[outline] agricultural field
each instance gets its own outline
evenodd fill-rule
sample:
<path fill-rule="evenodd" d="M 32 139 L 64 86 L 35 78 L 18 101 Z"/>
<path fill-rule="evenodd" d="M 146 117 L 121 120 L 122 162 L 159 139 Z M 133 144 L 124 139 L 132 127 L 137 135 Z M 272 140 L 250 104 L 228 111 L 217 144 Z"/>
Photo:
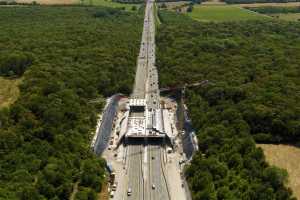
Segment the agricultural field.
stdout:
<path fill-rule="evenodd" d="M 128 11 L 134 10 L 133 9 L 134 5 L 137 9 L 140 7 L 140 4 L 129 4 L 114 2 L 111 0 L 79 0 L 82 4 L 86 5 L 101 6 L 116 8 L 123 8 Z"/>
<path fill-rule="evenodd" d="M 274 18 L 289 21 L 300 21 L 300 6 L 290 6 L 286 7 L 272 6 L 268 6 L 266 7 L 248 7 L 247 9 L 251 10 L 252 11 L 270 16 Z"/>
<path fill-rule="evenodd" d="M 300 199 L 300 178 L 299 180 L 300 174 L 300 148 L 298 147 L 287 145 L 283 145 L 263 144 L 256 145 L 262 148 L 269 164 L 274 165 L 284 169 L 288 171 L 289 177 L 287 184 L 294 191 L 294 195 L 299 199 Z"/>
<path fill-rule="evenodd" d="M 269 6 L 276 7 L 291 7 L 300 6 L 300 2 L 288 2 L 286 3 L 259 3 L 243 4 L 235 4 L 238 6 L 247 8 L 248 7 L 265 7 Z"/>
<path fill-rule="evenodd" d="M 268 18 L 269 17 L 247 10 L 242 8 L 238 6 L 224 5 L 204 5 L 206 6 L 200 5 L 195 5 L 192 12 L 187 14 L 196 20 L 205 21 L 213 21 L 217 22 L 228 21 L 252 20 L 259 20 Z"/>
<path fill-rule="evenodd" d="M 9 106 L 10 105 L 17 100 L 17 99 L 19 95 L 19 90 L 18 86 L 21 81 L 21 79 L 9 79 L 1 77 L 0 78 L 0 86 L 1 84 L 0 91 L 0 108 Z"/>
<path fill-rule="evenodd" d="M 300 21 L 300 13 L 284 13 L 280 14 L 273 14 L 269 16 L 271 16 L 278 19 L 289 21 Z"/>
<path fill-rule="evenodd" d="M 178 1 L 176 2 L 161 2 L 157 3 L 158 7 L 162 7 L 164 4 L 166 7 L 166 9 L 171 10 L 175 10 L 180 7 L 182 7 L 188 4 L 190 2 L 184 1 Z"/>

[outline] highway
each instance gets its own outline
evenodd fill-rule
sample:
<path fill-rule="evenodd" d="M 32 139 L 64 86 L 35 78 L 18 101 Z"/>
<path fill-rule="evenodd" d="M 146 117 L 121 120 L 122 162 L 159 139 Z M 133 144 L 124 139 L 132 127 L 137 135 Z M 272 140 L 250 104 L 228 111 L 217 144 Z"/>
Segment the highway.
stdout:
<path fill-rule="evenodd" d="M 165 200 L 169 199 L 167 188 L 166 181 L 163 174 L 162 167 L 163 163 L 162 160 L 162 156 L 163 150 L 161 146 L 153 144 L 154 145 L 148 145 L 148 156 L 149 176 L 150 190 L 148 198 L 150 200 Z M 155 188 L 152 187 L 154 186 Z"/>
<path fill-rule="evenodd" d="M 169 200 L 170 198 L 163 170 L 164 164 L 162 158 L 164 153 L 161 140 L 154 142 L 155 141 L 139 140 L 141 141 L 128 142 L 126 147 L 127 149 L 127 160 L 126 169 L 128 173 L 127 184 L 127 188 L 124 188 L 124 199 L 131 200 Z M 142 99 L 146 100 L 147 109 L 146 113 L 154 114 L 156 110 L 160 108 L 160 100 L 158 78 L 158 73 L 155 64 L 155 32 L 154 7 L 154 1 L 150 0 L 147 0 L 145 10 L 144 24 L 139 55 L 137 61 L 137 68 L 136 70 L 135 81 L 131 98 Z M 129 187 L 133 192 L 128 196 L 128 191 Z M 131 113 L 131 117 L 135 117 L 136 113 Z"/>
<path fill-rule="evenodd" d="M 130 200 L 168 200 L 170 199 L 164 173 L 162 168 L 164 164 L 163 161 L 163 148 L 161 142 L 150 142 L 145 145 L 145 143 L 141 141 L 136 141 L 127 146 L 127 171 L 128 179 L 127 188 L 125 188 L 124 193 L 125 199 Z M 128 191 L 129 187 L 132 191 L 132 195 L 128 195 Z M 146 160 L 143 158 L 147 158 Z"/>
<path fill-rule="evenodd" d="M 142 170 L 143 152 L 143 146 L 138 144 L 128 145 L 128 151 L 127 155 L 128 163 L 128 176 L 129 178 L 127 191 L 130 187 L 132 190 L 132 195 L 128 196 L 126 193 L 128 200 L 141 200 L 145 198 L 143 198 L 144 192 L 144 187 Z"/>

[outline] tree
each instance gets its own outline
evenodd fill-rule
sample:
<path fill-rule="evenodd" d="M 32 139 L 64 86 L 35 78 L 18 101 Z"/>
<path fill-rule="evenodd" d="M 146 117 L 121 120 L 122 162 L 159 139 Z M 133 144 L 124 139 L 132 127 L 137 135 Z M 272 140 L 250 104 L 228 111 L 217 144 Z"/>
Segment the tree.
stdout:
<path fill-rule="evenodd" d="M 33 62 L 33 57 L 32 55 L 27 53 L 28 54 L 18 52 L 14 52 L 7 55 L 2 55 L 0 59 L 0 75 L 9 76 L 21 76 L 29 66 L 31 66 Z"/>
<path fill-rule="evenodd" d="M 269 167 L 265 169 L 263 173 L 264 179 L 270 183 L 275 189 L 277 189 L 283 185 L 287 180 L 287 175 L 288 177 L 287 171 L 280 169 L 276 167 Z"/>
<path fill-rule="evenodd" d="M 134 11 L 138 10 L 137 9 L 137 7 L 136 6 L 132 6 L 131 10 Z"/>
<path fill-rule="evenodd" d="M 193 8 L 192 4 L 191 6 L 190 4 L 187 9 L 187 12 L 192 12 Z"/>

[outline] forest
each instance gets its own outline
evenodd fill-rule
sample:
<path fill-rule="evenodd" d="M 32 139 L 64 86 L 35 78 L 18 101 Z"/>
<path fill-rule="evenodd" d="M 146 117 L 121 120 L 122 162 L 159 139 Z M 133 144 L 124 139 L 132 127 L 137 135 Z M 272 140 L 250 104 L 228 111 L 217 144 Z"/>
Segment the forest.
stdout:
<path fill-rule="evenodd" d="M 255 146 L 255 142 L 272 143 L 285 143 L 300 144 L 300 128 L 300 24 L 296 23 L 267 20 L 216 23 L 207 23 L 195 21 L 186 16 L 165 11 L 160 11 L 159 16 L 162 22 L 159 28 L 157 38 L 158 51 L 157 65 L 162 86 L 176 86 L 206 80 L 210 83 L 202 87 L 186 90 L 186 101 L 193 124 L 196 131 L 199 143 L 199 150 L 186 170 L 186 177 L 195 200 L 205 199 L 246 200 L 252 199 L 261 200 L 275 199 L 280 200 L 294 199 L 291 190 L 284 185 L 287 180 L 287 171 L 271 166 L 266 162 L 262 149 Z"/>
<path fill-rule="evenodd" d="M 96 122 L 97 116 L 103 106 L 104 98 L 118 92 L 129 94 L 134 80 L 136 58 L 138 54 L 143 18 L 143 13 L 139 11 L 129 13 L 118 9 L 95 7 L 85 7 L 30 6 L 26 7 L 10 7 L 0 8 L 0 61 L 0 75 L 7 77 L 22 77 L 22 83 L 20 87 L 20 95 L 17 101 L 8 108 L 0 109 L 0 199 L 12 200 L 17 199 L 25 200 L 46 199 L 69 199 L 74 186 L 78 184 L 78 190 L 74 199 L 96 199 L 104 180 L 104 172 L 105 161 L 93 155 L 90 148 L 90 143 Z"/>

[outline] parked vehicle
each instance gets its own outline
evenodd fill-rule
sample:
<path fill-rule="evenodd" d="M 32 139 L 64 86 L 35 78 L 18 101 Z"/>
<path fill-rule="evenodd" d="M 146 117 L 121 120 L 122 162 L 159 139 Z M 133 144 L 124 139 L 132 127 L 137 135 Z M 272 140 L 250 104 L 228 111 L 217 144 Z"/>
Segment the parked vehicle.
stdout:
<path fill-rule="evenodd" d="M 115 175 L 116 175 L 114 171 L 112 174 L 111 172 L 110 179 L 110 183 L 113 184 L 115 180 Z"/>
<path fill-rule="evenodd" d="M 127 195 L 130 196 L 131 196 L 132 192 L 132 189 L 130 188 L 128 188 Z"/>
<path fill-rule="evenodd" d="M 114 191 L 111 191 L 110 194 L 110 198 L 113 198 L 114 196 Z"/>
<path fill-rule="evenodd" d="M 116 191 L 117 187 L 117 182 L 115 182 L 112 186 L 112 191 Z"/>
<path fill-rule="evenodd" d="M 152 189 L 154 190 L 156 188 L 155 184 L 152 184 Z"/>

